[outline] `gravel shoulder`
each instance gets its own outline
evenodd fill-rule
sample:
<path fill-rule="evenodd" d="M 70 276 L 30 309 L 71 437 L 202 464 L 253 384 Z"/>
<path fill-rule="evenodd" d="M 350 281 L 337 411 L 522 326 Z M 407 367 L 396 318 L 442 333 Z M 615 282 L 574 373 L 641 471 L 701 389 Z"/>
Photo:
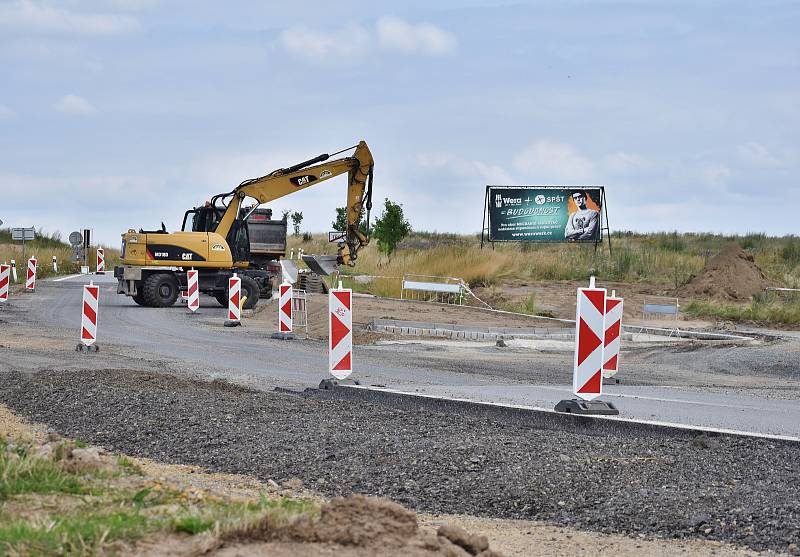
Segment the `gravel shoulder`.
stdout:
<path fill-rule="evenodd" d="M 278 481 L 299 478 L 306 487 L 327 497 L 360 493 L 387 497 L 415 510 L 436 515 L 462 514 L 501 519 L 534 520 L 572 529 L 644 539 L 691 539 L 733 544 L 754 550 L 793 551 L 800 532 L 800 515 L 796 503 L 800 494 L 800 448 L 793 445 L 726 437 L 683 440 L 650 436 L 590 435 L 526 429 L 473 416 L 448 415 L 425 411 L 408 412 L 370 404 L 310 399 L 284 394 L 255 391 L 221 382 L 200 382 L 148 370 L 98 370 L 81 372 L 53 369 L 32 374 L 2 373 L 0 399 L 15 412 L 67 435 L 132 455 Z"/>

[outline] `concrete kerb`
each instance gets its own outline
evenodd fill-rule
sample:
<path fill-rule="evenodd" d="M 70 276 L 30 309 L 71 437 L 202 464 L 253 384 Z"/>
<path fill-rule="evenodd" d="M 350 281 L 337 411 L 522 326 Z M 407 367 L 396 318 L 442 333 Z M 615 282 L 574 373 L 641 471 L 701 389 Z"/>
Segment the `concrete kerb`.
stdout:
<path fill-rule="evenodd" d="M 483 402 L 404 392 L 377 386 L 339 385 L 329 390 L 308 387 L 300 396 L 374 403 L 409 411 L 427 410 L 441 413 L 480 417 L 537 429 L 564 431 L 585 434 L 641 434 L 648 434 L 656 436 L 691 440 L 700 435 L 745 438 L 795 445 L 800 444 L 800 438 L 788 436 L 763 434 L 707 427 L 631 419 L 617 416 L 596 416 L 559 413 L 550 409 Z"/>

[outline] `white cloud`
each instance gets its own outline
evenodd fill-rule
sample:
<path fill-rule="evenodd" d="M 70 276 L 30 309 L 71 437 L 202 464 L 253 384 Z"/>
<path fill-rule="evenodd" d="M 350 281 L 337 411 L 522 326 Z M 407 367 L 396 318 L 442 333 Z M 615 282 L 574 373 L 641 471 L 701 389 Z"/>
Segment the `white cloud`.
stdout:
<path fill-rule="evenodd" d="M 648 160 L 641 156 L 636 154 L 618 151 L 604 157 L 604 165 L 611 171 L 620 174 L 625 174 L 639 172 L 650 169 L 652 165 Z"/>
<path fill-rule="evenodd" d="M 417 156 L 417 162 L 423 168 L 429 170 L 443 170 L 456 177 L 471 178 L 480 178 L 486 185 L 498 184 L 498 185 L 515 183 L 513 179 L 502 167 L 474 160 L 469 160 L 458 156 L 445 153 L 422 153 Z"/>
<path fill-rule="evenodd" d="M 457 46 L 457 40 L 453 34 L 427 22 L 413 24 L 396 17 L 386 16 L 378 20 L 376 27 L 380 46 L 386 49 L 412 53 L 419 52 L 432 55 L 441 55 L 453 53 Z"/>
<path fill-rule="evenodd" d="M 594 166 L 592 162 L 581 155 L 569 144 L 545 140 L 541 140 L 526 147 L 515 156 L 513 162 L 516 169 L 527 174 L 526 181 L 542 183 L 546 181 L 579 182 L 591 178 Z"/>
<path fill-rule="evenodd" d="M 0 105 L 0 120 L 10 118 L 14 116 L 15 112 L 10 108 L 4 105 Z"/>
<path fill-rule="evenodd" d="M 728 166 L 720 163 L 711 163 L 704 166 L 701 170 L 702 174 L 708 183 L 712 185 L 722 185 L 727 182 L 731 175 L 731 171 Z"/>
<path fill-rule="evenodd" d="M 140 28 L 138 20 L 128 15 L 110 14 L 80 13 L 58 8 L 32 0 L 14 0 L 10 2 L 0 3 L 0 27 L 16 31 L 43 33 L 56 33 L 74 35 L 114 35 L 132 32 Z"/>
<path fill-rule="evenodd" d="M 358 24 L 350 24 L 336 31 L 328 33 L 313 30 L 303 25 L 295 25 L 281 32 L 279 39 L 286 51 L 317 63 L 324 63 L 362 55 L 368 48 L 370 40 L 368 32 Z"/>
<path fill-rule="evenodd" d="M 54 109 L 62 113 L 80 115 L 89 115 L 96 112 L 95 108 L 84 98 L 82 97 L 70 94 L 63 97 L 57 102 L 53 106 Z"/>
<path fill-rule="evenodd" d="M 772 167 L 781 165 L 782 161 L 771 153 L 765 146 L 755 142 L 749 142 L 739 146 L 737 149 L 739 156 L 746 161 L 754 165 Z"/>

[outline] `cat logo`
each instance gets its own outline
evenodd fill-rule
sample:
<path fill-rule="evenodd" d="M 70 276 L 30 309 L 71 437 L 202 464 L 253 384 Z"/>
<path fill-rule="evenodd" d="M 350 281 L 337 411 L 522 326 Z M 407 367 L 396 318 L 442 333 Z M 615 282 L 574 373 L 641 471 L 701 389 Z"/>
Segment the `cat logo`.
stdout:
<path fill-rule="evenodd" d="M 225 249 L 224 245 L 220 244 L 213 244 L 211 248 L 212 251 L 225 251 Z"/>
<path fill-rule="evenodd" d="M 312 182 L 317 180 L 317 177 L 313 175 L 303 175 L 301 176 L 297 176 L 289 179 L 291 183 L 298 187 L 305 186 Z"/>

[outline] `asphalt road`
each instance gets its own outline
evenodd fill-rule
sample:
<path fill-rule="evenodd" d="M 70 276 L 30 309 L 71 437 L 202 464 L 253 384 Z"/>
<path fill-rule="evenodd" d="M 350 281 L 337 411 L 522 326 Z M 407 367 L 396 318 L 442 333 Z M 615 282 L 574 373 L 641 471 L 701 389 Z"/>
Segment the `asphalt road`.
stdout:
<path fill-rule="evenodd" d="M 212 298 L 202 297 L 199 315 L 190 315 L 183 306 L 159 309 L 139 307 L 129 298 L 116 294 L 116 280 L 110 276 L 76 276 L 56 281 L 39 281 L 37 293 L 23 298 L 33 320 L 47 325 L 78 328 L 81 299 L 80 286 L 89 280 L 101 284 L 98 342 L 130 346 L 157 356 L 180 359 L 206 369 L 213 368 L 235 379 L 238 374 L 262 378 L 265 386 L 307 387 L 316 385 L 327 376 L 326 343 L 304 340 L 286 341 L 274 340 L 246 326 L 232 329 L 223 327 L 224 311 Z M 537 380 L 537 355 L 531 351 L 529 373 L 523 377 L 518 373 L 511 378 L 490 370 L 479 360 L 471 361 L 469 355 L 475 344 L 466 343 L 463 356 L 456 349 L 444 356 L 430 358 L 431 347 L 423 344 L 403 344 L 356 347 L 354 358 L 356 373 L 352 376 L 365 384 L 376 384 L 403 391 L 491 402 L 550 408 L 563 398 L 571 398 L 571 370 L 565 368 L 563 384 Z M 662 381 L 662 385 L 607 385 L 603 398 L 616 404 L 625 418 L 718 428 L 756 433 L 800 437 L 800 407 L 792 395 L 782 398 L 758 396 L 758 390 L 702 389 Z M 501 353 L 493 365 L 503 367 Z"/>

